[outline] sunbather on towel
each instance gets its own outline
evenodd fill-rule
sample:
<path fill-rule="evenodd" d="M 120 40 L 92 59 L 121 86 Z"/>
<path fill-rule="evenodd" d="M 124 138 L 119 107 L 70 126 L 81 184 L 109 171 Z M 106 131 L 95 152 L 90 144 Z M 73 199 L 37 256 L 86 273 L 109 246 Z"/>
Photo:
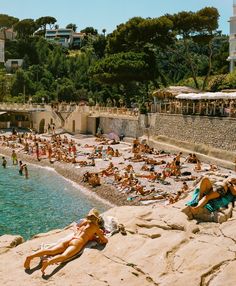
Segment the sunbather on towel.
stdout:
<path fill-rule="evenodd" d="M 30 269 L 30 263 L 32 259 L 36 257 L 49 256 L 54 256 L 51 258 L 43 260 L 41 270 L 44 275 L 45 270 L 49 265 L 60 262 L 63 262 L 67 260 L 80 252 L 83 247 L 91 240 L 97 240 L 99 243 L 106 244 L 108 241 L 99 226 L 99 216 L 98 212 L 93 208 L 88 214 L 81 224 L 76 233 L 70 238 L 62 242 L 57 244 L 57 245 L 50 249 L 40 250 L 27 257 L 24 264 L 24 269 Z"/>
<path fill-rule="evenodd" d="M 235 197 L 236 193 L 236 178 L 229 178 L 225 180 L 222 182 L 220 182 L 213 184 L 208 177 L 204 177 L 200 182 L 200 186 L 199 197 L 197 206 L 193 207 L 190 207 L 192 214 L 197 214 L 201 208 L 205 206 L 210 200 L 216 199 L 220 197 L 224 197 L 228 192 L 231 192 Z"/>

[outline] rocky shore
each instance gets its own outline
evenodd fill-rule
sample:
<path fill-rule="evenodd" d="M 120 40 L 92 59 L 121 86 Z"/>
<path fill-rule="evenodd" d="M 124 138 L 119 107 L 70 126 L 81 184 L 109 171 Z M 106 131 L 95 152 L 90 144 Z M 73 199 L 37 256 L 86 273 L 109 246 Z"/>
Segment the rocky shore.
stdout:
<path fill-rule="evenodd" d="M 189 220 L 182 210 L 188 197 L 172 205 L 153 204 L 152 206 L 137 206 L 138 202 L 127 200 L 127 196 L 117 191 L 112 185 L 104 184 L 96 188 L 92 188 L 81 180 L 85 170 L 84 168 L 76 168 L 71 164 L 56 162 L 52 164 L 46 159 L 38 160 L 33 156 L 18 152 L 18 159 L 38 166 L 53 168 L 57 173 L 87 189 L 89 193 L 108 201 L 113 208 L 109 209 L 103 216 L 112 216 L 125 227 L 126 235 L 118 233 L 110 237 L 108 243 L 104 248 L 98 245 L 93 248 L 86 248 L 82 255 L 66 264 L 49 266 L 47 270 L 46 276 L 42 276 L 40 270 L 40 260 L 34 259 L 30 271 L 25 272 L 23 266 L 25 257 L 45 244 L 54 243 L 71 233 L 71 229 L 54 230 L 47 233 L 37 235 L 26 242 L 19 236 L 4 235 L 0 237 L 0 280 L 3 285 L 11 286 L 70 285 L 77 285 L 114 286 L 118 285 L 133 286 L 158 286 L 180 286 L 184 285 L 193 286 L 219 286 L 223 285 L 234 286 L 236 279 L 235 269 L 236 265 L 236 210 L 232 206 L 225 211 L 223 215 L 222 224 L 210 222 L 199 223 L 195 220 Z M 11 156 L 12 149 L 1 147 L 0 154 Z M 180 186 L 175 183 L 170 186 L 174 191 Z M 105 163 L 100 162 L 99 169 Z"/>
<path fill-rule="evenodd" d="M 94 248 L 86 248 L 81 256 L 64 265 L 53 265 L 48 267 L 46 276 L 41 276 L 39 260 L 35 259 L 32 264 L 31 271 L 25 272 L 23 266 L 25 257 L 33 251 L 38 249 L 42 243 L 52 243 L 69 234 L 70 230 L 56 230 L 46 234 L 42 234 L 24 243 L 18 245 L 20 238 L 5 236 L 0 237 L 0 278 L 2 285 L 12 286 L 69 285 L 77 285 L 114 286 L 118 285 L 133 286 L 173 286 L 180 286 L 184 285 L 193 286 L 217 286 L 221 285 L 234 286 L 236 279 L 235 269 L 236 265 L 236 226 L 235 210 L 231 219 L 220 225 L 216 223 L 204 223 L 198 224 L 194 221 L 188 221 L 185 215 L 180 210 L 182 204 L 173 206 L 161 206 L 157 208 L 138 206 L 126 206 L 112 208 L 103 215 L 113 216 L 124 225 L 128 235 L 116 234 L 109 238 L 108 244 L 103 248 L 98 246 Z"/>

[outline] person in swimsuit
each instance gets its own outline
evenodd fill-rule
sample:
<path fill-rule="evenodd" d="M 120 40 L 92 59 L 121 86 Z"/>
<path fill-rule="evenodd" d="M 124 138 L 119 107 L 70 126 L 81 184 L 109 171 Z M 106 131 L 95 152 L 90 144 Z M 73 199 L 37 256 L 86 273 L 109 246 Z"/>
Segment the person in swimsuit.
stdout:
<path fill-rule="evenodd" d="M 19 160 L 19 174 L 22 175 L 23 175 L 23 171 L 24 165 L 21 160 L 20 162 Z"/>
<path fill-rule="evenodd" d="M 14 149 L 12 152 L 12 159 L 13 165 L 17 165 L 18 161 L 16 152 L 15 151 Z"/>
<path fill-rule="evenodd" d="M 205 177 L 201 180 L 200 185 L 200 189 L 199 194 L 198 205 L 194 207 L 190 207 L 192 214 L 197 214 L 200 210 L 202 208 L 207 204 L 210 200 L 225 196 L 229 191 L 235 196 L 236 194 L 236 178 L 231 178 L 224 180 L 226 181 L 216 183 L 212 183 L 208 177 Z"/>
<path fill-rule="evenodd" d="M 3 159 L 2 164 L 3 168 L 6 168 L 7 163 L 7 159 L 6 161 L 5 157 L 2 157 L 2 161 Z"/>
<path fill-rule="evenodd" d="M 43 260 L 41 270 L 43 274 L 45 274 L 45 270 L 49 265 L 63 262 L 70 258 L 79 253 L 88 242 L 92 240 L 95 240 L 100 243 L 105 244 L 109 241 L 107 239 L 104 235 L 102 230 L 100 229 L 99 224 L 100 218 L 96 209 L 92 209 L 88 214 L 84 220 L 80 223 L 74 234 L 71 238 L 67 239 L 62 242 L 58 243 L 57 245 L 50 249 L 36 251 L 34 254 L 27 256 L 24 265 L 24 269 L 30 269 L 30 263 L 32 259 L 36 257 L 49 256 L 54 256 L 51 258 Z"/>

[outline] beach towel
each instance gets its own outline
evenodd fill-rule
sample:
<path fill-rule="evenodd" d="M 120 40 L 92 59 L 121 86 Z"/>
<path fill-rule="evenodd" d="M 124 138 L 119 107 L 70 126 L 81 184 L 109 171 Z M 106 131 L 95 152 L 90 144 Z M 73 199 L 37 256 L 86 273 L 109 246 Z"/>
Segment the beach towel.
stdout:
<path fill-rule="evenodd" d="M 220 197 L 216 199 L 211 200 L 203 207 L 206 208 L 208 211 L 213 212 L 219 210 L 220 208 L 224 208 L 227 207 L 229 203 L 234 201 L 236 197 L 234 196 L 229 192 L 223 197 Z M 198 204 L 199 190 L 201 189 L 197 188 L 196 188 L 192 196 L 192 200 L 186 203 L 187 206 L 195 206 Z"/>

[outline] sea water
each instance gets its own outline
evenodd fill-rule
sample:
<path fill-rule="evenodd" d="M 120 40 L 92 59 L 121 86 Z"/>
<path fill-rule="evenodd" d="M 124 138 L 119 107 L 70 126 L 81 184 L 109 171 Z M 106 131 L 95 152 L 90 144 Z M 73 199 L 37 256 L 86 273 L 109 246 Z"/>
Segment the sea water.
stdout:
<path fill-rule="evenodd" d="M 94 198 L 89 197 L 85 194 L 81 192 L 79 188 L 67 180 L 57 174 L 55 171 L 45 168 L 36 167 L 32 165 L 28 165 L 29 174 L 29 178 L 27 179 L 19 174 L 18 166 L 13 166 L 9 161 L 6 170 L 0 164 L 0 235 L 7 234 L 18 234 L 27 239 L 36 234 L 44 232 L 57 228 L 62 228 L 74 221 L 77 221 L 84 216 L 91 208 L 95 207 L 102 212 L 108 209 L 108 205 Z"/>

